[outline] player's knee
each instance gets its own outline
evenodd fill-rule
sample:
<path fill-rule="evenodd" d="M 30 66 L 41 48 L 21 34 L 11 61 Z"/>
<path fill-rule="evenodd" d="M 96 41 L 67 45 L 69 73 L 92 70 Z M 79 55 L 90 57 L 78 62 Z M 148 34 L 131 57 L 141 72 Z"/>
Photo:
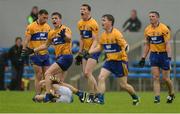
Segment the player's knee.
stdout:
<path fill-rule="evenodd" d="M 36 80 L 40 81 L 42 78 L 42 74 L 38 73 L 37 73 L 35 77 L 36 79 Z"/>
<path fill-rule="evenodd" d="M 166 82 L 171 79 L 167 77 L 163 77 L 162 80 Z"/>
<path fill-rule="evenodd" d="M 159 81 L 160 80 L 159 77 L 160 76 L 154 75 L 153 78 L 154 81 Z"/>
<path fill-rule="evenodd" d="M 98 77 L 98 82 L 105 81 L 105 77 L 101 75 Z"/>
<path fill-rule="evenodd" d="M 87 71 L 85 71 L 84 74 L 85 78 L 89 78 L 90 75 L 91 77 L 91 72 Z"/>
<path fill-rule="evenodd" d="M 52 74 L 48 71 L 45 72 L 45 77 L 47 77 Z"/>

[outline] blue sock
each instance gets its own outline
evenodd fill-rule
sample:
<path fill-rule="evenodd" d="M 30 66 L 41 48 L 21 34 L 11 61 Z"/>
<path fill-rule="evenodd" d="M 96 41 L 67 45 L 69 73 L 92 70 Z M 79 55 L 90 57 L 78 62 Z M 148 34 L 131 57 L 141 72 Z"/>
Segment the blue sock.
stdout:
<path fill-rule="evenodd" d="M 160 101 L 160 96 L 155 96 L 155 100 Z"/>
<path fill-rule="evenodd" d="M 138 99 L 138 96 L 135 94 L 133 94 L 131 95 L 132 99 Z"/>
<path fill-rule="evenodd" d="M 52 98 L 53 100 L 53 95 L 51 93 L 47 93 L 44 100 L 46 102 L 51 100 Z"/>
<path fill-rule="evenodd" d="M 104 94 L 102 93 L 98 93 L 98 98 L 100 102 L 104 102 Z"/>
<path fill-rule="evenodd" d="M 81 96 L 82 95 L 82 91 L 78 90 L 78 92 L 74 94 L 78 95 L 76 96 Z"/>

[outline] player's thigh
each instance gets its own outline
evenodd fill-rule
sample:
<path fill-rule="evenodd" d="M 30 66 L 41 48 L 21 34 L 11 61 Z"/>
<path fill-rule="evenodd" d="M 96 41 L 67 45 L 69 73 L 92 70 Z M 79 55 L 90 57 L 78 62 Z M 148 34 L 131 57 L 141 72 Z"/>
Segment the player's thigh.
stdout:
<path fill-rule="evenodd" d="M 104 80 L 112 73 L 110 71 L 104 68 L 101 68 L 100 75 L 99 73 L 98 79 L 99 81 Z"/>
<path fill-rule="evenodd" d="M 95 59 L 89 58 L 86 64 L 85 71 L 86 72 L 92 72 L 96 65 L 97 65 L 97 61 Z"/>
<path fill-rule="evenodd" d="M 170 76 L 170 70 L 162 70 L 162 74 L 163 78 L 169 78 Z"/>
<path fill-rule="evenodd" d="M 37 77 L 41 77 L 43 72 L 42 67 L 37 65 L 33 65 L 33 68 L 35 73 Z"/>
<path fill-rule="evenodd" d="M 50 66 L 43 66 L 43 73 L 45 73 L 48 69 Z"/>
<path fill-rule="evenodd" d="M 45 74 L 46 75 L 51 74 L 52 75 L 56 75 L 57 72 L 63 72 L 63 71 L 59 66 L 57 63 L 53 63 L 48 69 Z"/>
<path fill-rule="evenodd" d="M 82 60 L 82 64 L 83 74 L 85 72 L 85 68 L 87 63 L 87 60 L 83 59 Z"/>
<path fill-rule="evenodd" d="M 153 78 L 159 78 L 160 76 L 160 68 L 158 67 L 151 67 L 151 72 L 153 76 Z"/>
<path fill-rule="evenodd" d="M 64 82 L 64 80 L 67 74 L 67 71 L 65 71 L 61 72 L 63 71 L 57 71 L 55 76 L 61 79 L 59 80 L 62 82 Z"/>

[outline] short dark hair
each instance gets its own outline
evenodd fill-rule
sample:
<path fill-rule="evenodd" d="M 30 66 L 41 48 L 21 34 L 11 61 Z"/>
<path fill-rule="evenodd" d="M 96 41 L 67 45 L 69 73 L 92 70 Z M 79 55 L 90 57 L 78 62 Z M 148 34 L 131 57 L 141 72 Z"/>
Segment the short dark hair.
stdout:
<path fill-rule="evenodd" d="M 160 15 L 158 11 L 150 11 L 149 14 L 152 13 L 156 14 L 159 19 Z"/>
<path fill-rule="evenodd" d="M 62 19 L 62 15 L 58 12 L 54 12 L 50 15 L 52 16 L 56 15 L 61 19 Z"/>
<path fill-rule="evenodd" d="M 88 11 L 91 11 L 91 6 L 87 4 L 82 4 L 81 6 L 87 7 Z"/>
<path fill-rule="evenodd" d="M 37 13 L 40 15 L 44 14 L 47 15 L 48 15 L 48 11 L 44 9 L 42 9 Z"/>
<path fill-rule="evenodd" d="M 136 14 L 137 14 L 137 10 L 135 9 L 130 10 L 135 13 Z"/>
<path fill-rule="evenodd" d="M 16 37 L 15 39 L 15 43 L 17 40 L 21 40 L 22 42 L 22 38 L 20 37 Z"/>
<path fill-rule="evenodd" d="M 32 9 L 38 9 L 38 6 L 33 6 Z"/>
<path fill-rule="evenodd" d="M 114 17 L 110 14 L 105 14 L 101 17 L 104 18 L 106 17 L 108 20 L 109 21 L 113 22 L 112 23 L 112 27 L 113 26 L 115 21 Z"/>

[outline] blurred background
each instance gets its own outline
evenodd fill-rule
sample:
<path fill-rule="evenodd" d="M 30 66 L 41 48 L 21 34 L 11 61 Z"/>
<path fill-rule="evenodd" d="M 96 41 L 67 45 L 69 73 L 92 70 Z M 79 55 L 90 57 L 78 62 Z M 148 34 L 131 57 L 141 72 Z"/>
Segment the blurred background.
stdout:
<path fill-rule="evenodd" d="M 180 11 L 180 0 L 143 0 L 79 0 L 0 0 L 0 53 L 1 59 L 0 66 L 2 67 L 0 71 L 0 77 L 3 82 L 1 82 L 1 90 L 6 90 L 11 89 L 12 84 L 17 82 L 13 82 L 12 62 L 8 58 L 9 48 L 15 44 L 15 39 L 18 37 L 24 38 L 24 32 L 31 19 L 30 18 L 32 9 L 35 5 L 39 9 L 46 9 L 50 14 L 56 11 L 62 13 L 63 24 L 64 24 L 70 27 L 73 33 L 73 45 L 72 50 L 75 57 L 78 47 L 79 33 L 77 29 L 77 23 L 80 18 L 80 8 L 81 4 L 86 3 L 90 5 L 92 9 L 91 13 L 93 18 L 97 21 L 100 27 L 100 33 L 102 32 L 101 23 L 100 23 L 102 15 L 107 13 L 112 14 L 115 18 L 115 27 L 121 30 L 125 38 L 130 45 L 129 58 L 129 83 L 133 85 L 137 91 L 152 91 L 152 81 L 149 63 L 147 60 L 146 67 L 142 69 L 137 66 L 137 62 L 141 57 L 144 35 L 143 37 L 144 28 L 149 24 L 148 13 L 153 10 L 160 12 L 160 21 L 168 25 L 172 32 L 171 39 L 172 48 L 173 52 L 173 56 L 171 76 L 174 82 L 176 91 L 180 90 L 179 86 L 180 74 L 180 50 L 180 45 L 179 47 L 180 41 L 180 21 L 180 16 L 178 12 Z M 80 89 L 86 90 L 87 89 L 86 85 L 87 83 L 81 73 L 81 67 L 73 64 L 69 70 L 68 74 L 65 81 L 71 84 Z M 24 67 L 24 71 L 22 81 L 21 90 L 34 90 L 34 74 L 31 66 L 28 62 Z M 120 90 L 116 80 L 111 76 L 107 81 L 107 90 L 110 91 Z M 132 17 L 134 10 L 140 24 L 136 30 L 130 28 L 131 23 L 125 22 Z M 102 55 L 99 63 L 94 73 L 97 79 L 100 67 L 103 63 L 103 55 Z M 50 46 L 49 51 L 51 58 L 52 64 L 55 60 L 54 51 Z M 165 87 L 161 88 L 165 91 Z M 49 20 L 48 24 L 49 23 L 53 27 Z M 162 86 L 166 85 L 164 85 L 162 81 Z"/>

